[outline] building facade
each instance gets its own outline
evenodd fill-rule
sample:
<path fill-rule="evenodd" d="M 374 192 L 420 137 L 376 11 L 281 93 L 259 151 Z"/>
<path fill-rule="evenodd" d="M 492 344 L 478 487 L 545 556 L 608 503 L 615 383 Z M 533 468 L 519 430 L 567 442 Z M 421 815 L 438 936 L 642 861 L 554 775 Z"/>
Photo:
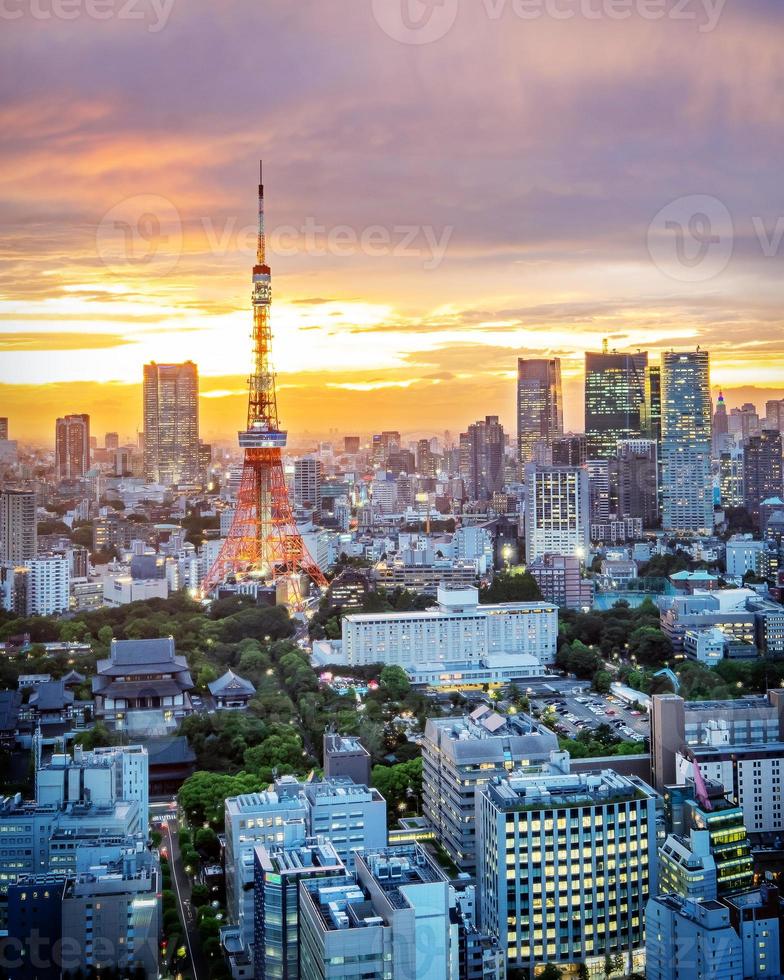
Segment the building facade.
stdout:
<path fill-rule="evenodd" d="M 57 419 L 55 437 L 55 467 L 57 480 L 75 480 L 84 478 L 90 468 L 90 417 L 86 414 L 71 414 Z"/>
<path fill-rule="evenodd" d="M 547 553 L 574 556 L 584 559 L 589 548 L 590 518 L 590 491 L 588 474 L 584 468 L 566 467 L 543 467 L 530 464 L 525 468 L 526 493 L 525 510 L 525 537 L 526 559 L 529 564 Z"/>
<path fill-rule="evenodd" d="M 144 366 L 143 381 L 144 443 L 144 471 L 146 480 L 167 486 L 197 482 L 199 477 L 199 460 L 198 369 L 192 361 L 179 364 L 158 364 L 154 362 Z"/>
<path fill-rule="evenodd" d="M 560 358 L 544 359 L 519 358 L 517 380 L 517 412 L 518 458 L 521 472 L 526 464 L 534 461 L 534 447 L 538 442 L 551 447 L 553 440 L 563 435 L 563 399 L 561 381 Z"/>

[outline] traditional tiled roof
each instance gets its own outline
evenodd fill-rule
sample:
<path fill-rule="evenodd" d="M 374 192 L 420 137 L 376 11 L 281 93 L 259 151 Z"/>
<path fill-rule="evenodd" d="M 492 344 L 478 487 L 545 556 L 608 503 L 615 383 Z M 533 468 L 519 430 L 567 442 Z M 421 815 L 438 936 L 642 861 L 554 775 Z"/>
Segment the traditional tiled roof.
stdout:
<path fill-rule="evenodd" d="M 214 696 L 238 694 L 244 694 L 251 696 L 255 694 L 256 690 L 255 686 L 249 681 L 241 677 L 229 669 L 218 679 L 208 684 L 209 691 Z"/>

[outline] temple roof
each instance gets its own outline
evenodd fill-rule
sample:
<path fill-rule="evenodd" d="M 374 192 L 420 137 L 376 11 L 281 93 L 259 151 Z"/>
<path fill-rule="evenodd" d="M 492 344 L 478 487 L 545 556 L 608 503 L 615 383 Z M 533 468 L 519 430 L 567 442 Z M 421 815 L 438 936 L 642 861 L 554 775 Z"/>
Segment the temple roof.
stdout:
<path fill-rule="evenodd" d="M 256 691 L 255 686 L 249 681 L 239 676 L 229 669 L 218 679 L 208 684 L 209 691 L 214 696 L 218 695 L 245 694 L 252 696 Z"/>

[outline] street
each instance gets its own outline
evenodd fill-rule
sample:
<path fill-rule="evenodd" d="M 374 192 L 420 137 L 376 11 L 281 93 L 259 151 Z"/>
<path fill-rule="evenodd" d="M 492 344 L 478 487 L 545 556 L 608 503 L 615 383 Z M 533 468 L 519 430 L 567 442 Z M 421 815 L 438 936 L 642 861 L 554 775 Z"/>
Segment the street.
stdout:
<path fill-rule="evenodd" d="M 186 977 L 189 973 L 194 980 L 205 980 L 209 975 L 208 965 L 202 954 L 195 910 L 190 902 L 191 882 L 182 865 L 177 834 L 178 827 L 175 810 L 170 810 L 170 800 L 150 803 L 151 822 L 153 827 L 161 832 L 163 837 L 161 846 L 166 848 L 172 873 L 172 883 L 177 899 L 179 914 L 185 929 L 184 944 L 187 951 L 187 959 L 176 967 Z"/>

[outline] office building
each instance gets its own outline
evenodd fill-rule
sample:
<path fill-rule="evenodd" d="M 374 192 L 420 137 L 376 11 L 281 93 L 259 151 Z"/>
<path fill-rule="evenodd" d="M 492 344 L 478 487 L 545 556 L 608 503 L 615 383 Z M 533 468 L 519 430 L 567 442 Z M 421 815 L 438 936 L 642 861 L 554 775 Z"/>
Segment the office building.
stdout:
<path fill-rule="evenodd" d="M 525 469 L 526 492 L 525 518 L 526 559 L 529 563 L 548 553 L 575 556 L 582 559 L 586 556 L 589 545 L 589 507 L 590 491 L 587 471 L 583 468 L 561 467 L 540 467 L 530 463 Z"/>
<path fill-rule="evenodd" d="M 307 836 L 306 825 L 308 806 L 301 784 L 292 776 L 279 777 L 269 790 L 227 798 L 225 802 L 225 835 L 226 898 L 229 921 L 239 929 L 240 945 L 247 950 L 253 941 L 254 931 L 254 849 L 258 846 L 289 849 L 303 844 Z"/>
<path fill-rule="evenodd" d="M 674 895 L 664 895 L 651 898 L 646 911 L 646 980 L 745 980 L 741 943 L 730 922 L 730 914 L 727 907 L 716 901 L 699 902 Z"/>
<path fill-rule="evenodd" d="M 718 459 L 721 453 L 727 451 L 730 447 L 732 440 L 729 436 L 729 426 L 726 405 L 722 391 L 720 392 L 712 419 L 712 444 L 713 458 Z"/>
<path fill-rule="evenodd" d="M 199 425 L 198 402 L 199 385 L 197 366 L 189 361 L 181 364 L 158 364 L 154 362 L 144 366 L 143 375 L 144 449 L 144 473 L 147 481 L 167 486 L 197 482 L 199 475 Z"/>
<path fill-rule="evenodd" d="M 0 493 L 0 563 L 23 565 L 37 556 L 36 492 L 18 489 L 3 489 Z"/>
<path fill-rule="evenodd" d="M 296 506 L 302 508 L 319 512 L 321 507 L 322 464 L 320 459 L 311 456 L 295 460 L 294 467 L 294 500 Z"/>
<path fill-rule="evenodd" d="M 605 351 L 585 353 L 585 429 L 589 459 L 609 459 L 615 455 L 618 440 L 642 438 L 646 433 L 646 379 L 648 367 L 648 354 L 641 352 L 631 354 Z"/>
<path fill-rule="evenodd" d="M 329 840 L 338 856 L 348 869 L 353 869 L 356 853 L 385 846 L 387 842 L 387 809 L 386 802 L 376 789 L 356 784 L 349 779 L 326 779 L 305 783 L 304 790 L 308 808 L 307 819 L 308 836 Z"/>
<path fill-rule="evenodd" d="M 0 417 L 0 441 L 8 441 L 9 437 L 9 426 L 7 417 Z"/>
<path fill-rule="evenodd" d="M 721 503 L 726 508 L 742 507 L 745 503 L 744 468 L 744 452 L 742 448 L 736 447 L 719 454 L 719 483 Z"/>
<path fill-rule="evenodd" d="M 56 419 L 55 460 L 56 476 L 58 480 L 76 480 L 84 478 L 90 468 L 90 417 L 86 414 L 72 414 Z"/>
<path fill-rule="evenodd" d="M 325 780 L 348 779 L 359 785 L 369 786 L 371 779 L 371 756 L 357 736 L 343 736 L 331 730 L 326 732 L 323 737 L 323 764 Z"/>
<path fill-rule="evenodd" d="M 490 501 L 495 493 L 502 491 L 504 486 L 504 464 L 505 434 L 497 416 L 488 416 L 483 420 L 477 421 L 468 427 L 468 432 L 460 434 L 461 450 L 463 457 L 462 468 L 465 474 L 466 488 L 469 498 L 476 501 Z"/>
<path fill-rule="evenodd" d="M 555 466 L 564 466 L 575 467 L 584 466 L 587 461 L 587 442 L 585 434 L 570 434 L 553 439 L 551 447 L 551 463 Z"/>
<path fill-rule="evenodd" d="M 711 427 L 710 364 L 708 352 L 697 350 L 693 352 L 664 352 L 662 366 L 662 492 L 663 526 L 666 531 L 678 533 L 713 533 L 713 497 L 711 467 Z"/>
<path fill-rule="evenodd" d="M 782 485 L 782 436 L 780 431 L 764 430 L 758 434 L 749 437 L 744 446 L 744 493 L 745 507 L 758 527 L 760 523 L 760 507 L 762 502 L 769 498 L 780 497 L 784 489 Z"/>
<path fill-rule="evenodd" d="M 93 968 L 97 971 L 115 970 L 132 974 L 137 971 L 147 977 L 157 977 L 159 973 L 159 946 L 161 931 L 161 879 L 156 855 L 142 848 L 127 848 L 117 860 L 81 869 L 66 885 L 62 906 L 62 935 L 74 940 L 81 954 L 75 968 Z"/>
<path fill-rule="evenodd" d="M 418 553 L 414 556 L 410 554 L 380 561 L 375 565 L 372 574 L 377 588 L 390 592 L 396 589 L 400 589 L 432 596 L 436 596 L 440 588 L 459 589 L 471 588 L 478 584 L 480 574 L 477 560 L 432 557 L 428 562 L 426 553 Z"/>
<path fill-rule="evenodd" d="M 300 980 L 397 980 L 457 980 L 457 926 L 452 924 L 453 901 L 447 878 L 420 846 L 385 848 L 357 858 L 356 878 L 304 880 L 300 892 Z"/>
<path fill-rule="evenodd" d="M 108 805 L 123 801 L 136 801 L 139 805 L 143 826 L 147 826 L 149 806 L 149 761 L 147 749 L 142 745 L 103 747 L 86 751 L 79 745 L 75 745 L 72 754 L 54 753 L 49 761 L 37 767 L 35 781 L 35 798 L 39 805 L 64 806 L 75 803 L 90 803 Z"/>
<path fill-rule="evenodd" d="M 631 970 L 640 970 L 644 956 L 644 915 L 648 896 L 657 894 L 657 794 L 639 778 L 622 776 L 611 770 L 570 774 L 568 753 L 553 753 L 552 762 L 536 771 L 510 773 L 505 779 L 491 781 L 479 794 L 476 807 L 478 880 L 481 897 L 481 925 L 506 949 L 508 966 L 532 971 L 546 963 L 567 966 L 584 962 L 589 969 L 601 966 L 606 956 L 622 955 Z"/>
<path fill-rule="evenodd" d="M 300 886 L 302 882 L 319 883 L 326 879 L 345 878 L 345 867 L 329 842 L 324 840 L 312 840 L 290 849 L 261 845 L 254 847 L 254 919 L 253 960 L 255 980 L 297 980 L 300 976 Z"/>
<path fill-rule="evenodd" d="M 784 691 L 770 690 L 767 696 L 757 696 L 725 701 L 686 701 L 677 694 L 654 695 L 650 704 L 652 784 L 661 792 L 666 785 L 676 784 L 676 756 L 684 745 L 694 748 L 707 743 L 711 733 L 717 726 L 726 731 L 729 745 L 762 745 L 779 742 L 784 736 Z"/>
<path fill-rule="evenodd" d="M 360 451 L 360 436 L 344 436 L 344 451 L 346 454 L 355 455 Z"/>
<path fill-rule="evenodd" d="M 420 666 L 432 663 L 443 667 L 450 662 L 477 664 L 493 654 L 501 654 L 532 658 L 544 666 L 554 662 L 558 629 L 557 607 L 545 602 L 490 604 L 479 604 L 477 588 L 452 589 L 438 588 L 438 605 L 424 611 L 349 615 L 342 619 L 342 648 L 347 664 L 389 663 L 404 666 Z"/>
<path fill-rule="evenodd" d="M 643 528 L 650 529 L 657 527 L 660 521 L 659 494 L 659 468 L 657 443 L 652 440 L 625 440 L 618 443 L 616 456 L 610 465 L 611 496 L 617 503 L 617 514 L 620 519 L 629 519 L 640 518 Z"/>
<path fill-rule="evenodd" d="M 476 870 L 476 834 L 475 811 L 477 793 L 494 778 L 504 776 L 514 769 L 545 763 L 558 748 L 558 739 L 552 731 L 522 714 L 501 715 L 482 704 L 467 716 L 457 718 L 427 719 L 422 744 L 423 776 L 422 787 L 422 813 L 435 831 L 438 840 L 461 871 L 472 873 Z"/>
<path fill-rule="evenodd" d="M 519 358 L 517 380 L 517 411 L 518 457 L 521 472 L 526 464 L 534 461 L 534 449 L 537 443 L 552 446 L 553 440 L 563 435 L 563 399 L 561 383 L 560 358 L 544 359 Z"/>
<path fill-rule="evenodd" d="M 710 836 L 707 830 L 691 829 L 684 834 L 670 834 L 659 849 L 659 889 L 662 894 L 673 894 L 696 901 L 715 900 L 718 894 L 718 885 L 716 863 L 710 849 Z"/>
<path fill-rule="evenodd" d="M 60 980 L 65 969 L 80 967 L 78 946 L 73 961 L 61 956 L 62 946 L 62 903 L 68 879 L 64 876 L 45 874 L 25 875 L 7 886 L 7 937 L 0 940 L 3 956 L 4 975 L 12 980 Z"/>
<path fill-rule="evenodd" d="M 537 558 L 527 566 L 527 571 L 536 581 L 543 600 L 565 608 L 584 610 L 592 607 L 594 595 L 594 580 L 583 577 L 583 563 L 581 559 L 572 555 L 556 555 L 547 553 Z"/>

